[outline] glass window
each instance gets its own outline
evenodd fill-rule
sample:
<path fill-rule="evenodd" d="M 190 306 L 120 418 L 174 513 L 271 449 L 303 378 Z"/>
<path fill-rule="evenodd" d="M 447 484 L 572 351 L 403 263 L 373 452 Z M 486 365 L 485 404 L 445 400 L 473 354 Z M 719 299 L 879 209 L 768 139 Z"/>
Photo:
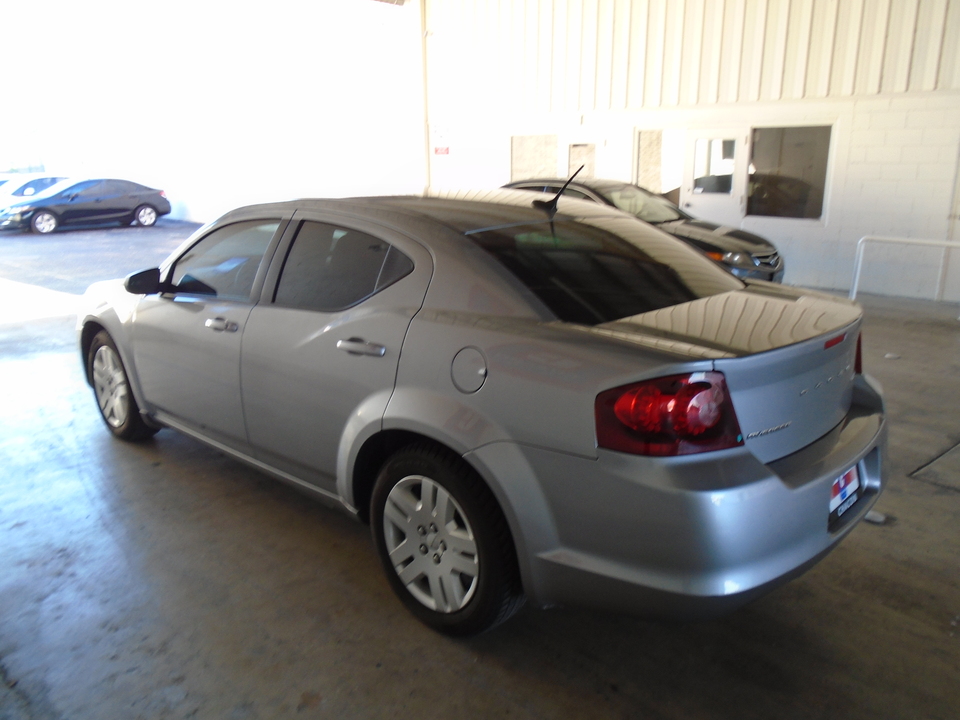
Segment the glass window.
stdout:
<path fill-rule="evenodd" d="M 302 309 L 329 312 L 339 311 L 355 305 L 410 273 L 413 269 L 413 262 L 393 246 L 363 232 L 306 220 L 301 226 L 284 263 L 275 298 L 277 304 Z"/>
<path fill-rule="evenodd" d="M 63 196 L 70 197 L 76 195 L 85 195 L 89 193 L 89 191 L 93 190 L 99 185 L 99 181 L 85 181 L 83 182 L 77 183 L 65 189 L 62 193 Z"/>
<path fill-rule="evenodd" d="M 574 189 L 568 188 L 562 193 L 566 196 L 577 199 L 593 201 L 593 198 L 584 193 Z M 553 192 L 559 192 L 560 188 L 556 188 Z"/>
<path fill-rule="evenodd" d="M 730 194 L 732 186 L 732 178 L 734 170 L 736 142 L 734 139 L 700 138 L 695 141 L 694 152 L 694 194 L 711 193 Z"/>
<path fill-rule="evenodd" d="M 647 192 L 635 186 L 626 185 L 622 187 L 608 191 L 607 195 L 612 203 L 619 209 L 629 213 L 649 223 L 664 223 L 689 217 L 666 199 Z"/>
<path fill-rule="evenodd" d="M 79 194 L 84 198 L 95 197 L 102 193 L 104 189 L 104 185 L 103 181 L 95 181 L 79 190 Z"/>
<path fill-rule="evenodd" d="M 559 220 L 549 223 L 509 227 L 470 234 L 470 238 L 488 252 L 530 290 L 562 321 L 588 325 L 595 325 L 691 301 L 699 298 L 742 288 L 742 283 L 691 248 L 675 240 L 650 231 L 643 225 L 630 218 L 601 218 L 590 224 Z"/>
<path fill-rule="evenodd" d="M 831 130 L 831 126 L 802 127 L 754 128 L 750 168 L 747 209 L 748 215 L 803 218 L 820 218 L 822 212 Z"/>
<path fill-rule="evenodd" d="M 255 220 L 228 225 L 213 231 L 190 248 L 175 264 L 171 281 L 180 293 L 210 295 L 220 299 L 240 301 L 249 301 L 257 271 L 265 253 L 279 225 L 280 220 Z"/>

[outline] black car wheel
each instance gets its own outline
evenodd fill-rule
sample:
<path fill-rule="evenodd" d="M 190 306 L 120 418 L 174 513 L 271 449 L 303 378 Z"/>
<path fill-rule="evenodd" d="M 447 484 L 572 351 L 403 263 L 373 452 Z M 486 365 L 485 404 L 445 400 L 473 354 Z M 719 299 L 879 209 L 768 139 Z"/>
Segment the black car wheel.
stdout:
<path fill-rule="evenodd" d="M 57 216 L 48 211 L 42 210 L 35 213 L 31 221 L 31 228 L 35 233 L 46 234 L 53 232 L 58 226 L 59 222 Z"/>
<path fill-rule="evenodd" d="M 486 631 L 511 617 L 524 602 L 514 547 L 507 523 L 493 494 L 476 473 L 459 457 L 429 445 L 418 445 L 399 451 L 382 467 L 373 492 L 370 517 L 374 541 L 390 583 L 409 610 L 428 626 L 450 635 L 470 635 Z"/>
<path fill-rule="evenodd" d="M 157 212 L 152 206 L 146 205 L 141 205 L 135 210 L 134 217 L 136 224 L 145 227 L 153 226 L 156 222 L 158 217 Z"/>
<path fill-rule="evenodd" d="M 146 424 L 140 414 L 139 408 L 132 393 L 126 371 L 114 342 L 106 331 L 101 331 L 93 338 L 87 359 L 87 369 L 103 420 L 112 434 L 121 439 L 132 441 L 147 439 L 159 430 Z"/>

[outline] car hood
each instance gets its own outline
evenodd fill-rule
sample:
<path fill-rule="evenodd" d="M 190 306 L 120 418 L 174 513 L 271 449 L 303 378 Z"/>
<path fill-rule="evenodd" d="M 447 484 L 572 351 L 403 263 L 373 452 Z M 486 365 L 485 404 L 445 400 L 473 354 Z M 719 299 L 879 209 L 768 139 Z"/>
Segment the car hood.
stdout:
<path fill-rule="evenodd" d="M 862 313 L 858 305 L 843 298 L 775 286 L 747 284 L 744 289 L 715 295 L 599 325 L 591 329 L 595 333 L 630 343 L 648 346 L 693 357 L 719 359 L 752 355 L 803 342 L 822 335 L 848 327 L 859 320 Z"/>
<path fill-rule="evenodd" d="M 719 225 L 701 220 L 678 220 L 658 224 L 657 227 L 666 232 L 677 237 L 689 240 L 706 249 L 713 249 L 724 252 L 743 252 L 764 254 L 776 252 L 776 248 L 764 238 L 758 235 L 732 227 Z"/>

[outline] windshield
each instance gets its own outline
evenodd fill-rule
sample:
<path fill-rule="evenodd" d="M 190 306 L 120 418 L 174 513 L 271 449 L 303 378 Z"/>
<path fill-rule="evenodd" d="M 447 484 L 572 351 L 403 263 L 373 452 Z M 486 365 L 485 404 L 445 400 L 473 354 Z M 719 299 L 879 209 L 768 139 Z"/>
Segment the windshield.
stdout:
<path fill-rule="evenodd" d="M 514 225 L 471 232 L 469 237 L 492 256 L 546 305 L 562 321 L 588 325 L 596 325 L 742 288 L 742 283 L 684 243 L 625 217 L 593 218 L 590 223 L 558 219 L 551 223 Z"/>
<path fill-rule="evenodd" d="M 637 187 L 629 185 L 625 185 L 620 188 L 609 191 L 605 193 L 610 200 L 617 208 L 633 215 L 649 223 L 660 223 L 684 219 L 688 219 L 687 215 L 666 199 L 644 191 Z"/>

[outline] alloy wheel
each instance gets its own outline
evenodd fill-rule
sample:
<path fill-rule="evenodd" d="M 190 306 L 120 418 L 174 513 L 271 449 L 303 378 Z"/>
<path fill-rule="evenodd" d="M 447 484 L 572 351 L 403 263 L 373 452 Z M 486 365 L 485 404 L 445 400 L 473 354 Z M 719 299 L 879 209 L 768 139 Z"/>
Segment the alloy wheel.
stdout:
<path fill-rule="evenodd" d="M 111 427 L 118 428 L 126 422 L 129 412 L 128 394 L 129 390 L 126 375 L 119 357 L 111 347 L 104 345 L 97 350 L 93 362 L 93 378 L 95 394 L 101 411 L 104 418 Z"/>
<path fill-rule="evenodd" d="M 424 476 L 410 475 L 400 480 L 389 493 L 383 515 L 384 539 L 392 566 L 410 594 L 425 607 L 441 613 L 454 613 L 469 603 L 477 590 L 480 568 L 477 546 L 471 526 L 458 503 L 443 486 Z"/>

